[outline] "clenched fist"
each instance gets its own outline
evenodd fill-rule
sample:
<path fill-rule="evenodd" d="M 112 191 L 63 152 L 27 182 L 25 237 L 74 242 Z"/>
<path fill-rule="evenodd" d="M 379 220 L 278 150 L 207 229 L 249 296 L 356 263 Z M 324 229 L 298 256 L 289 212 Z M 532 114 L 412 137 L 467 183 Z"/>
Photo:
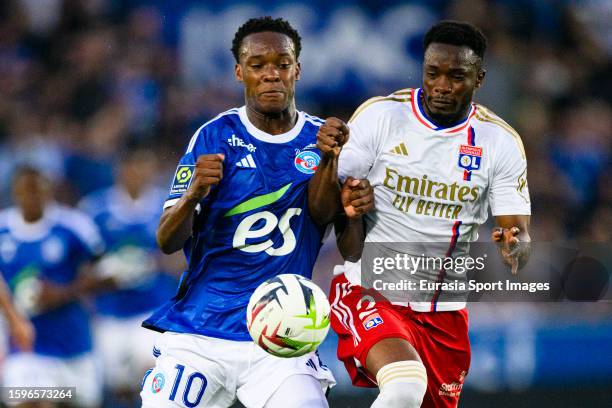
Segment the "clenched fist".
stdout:
<path fill-rule="evenodd" d="M 319 129 L 317 135 L 317 147 L 325 157 L 329 159 L 338 157 L 342 147 L 348 140 L 349 134 L 349 129 L 343 121 L 334 117 L 329 117 Z"/>
<path fill-rule="evenodd" d="M 217 184 L 223 179 L 223 168 L 224 154 L 207 154 L 199 156 L 195 165 L 195 170 L 191 184 L 186 194 L 199 201 L 205 198 L 210 192 L 212 186 Z"/>
<path fill-rule="evenodd" d="M 342 205 L 348 218 L 355 218 L 367 213 L 374 208 L 374 192 L 372 187 L 367 179 L 355 179 L 351 177 L 348 177 L 343 184 L 341 191 L 341 197 Z"/>
<path fill-rule="evenodd" d="M 493 242 L 497 243 L 499 245 L 504 262 L 510 266 L 511 266 L 511 272 L 514 276 L 518 273 L 519 265 L 519 261 L 520 241 L 518 237 L 520 230 L 518 227 L 513 227 L 509 229 L 498 227 L 493 229 L 491 237 Z"/>

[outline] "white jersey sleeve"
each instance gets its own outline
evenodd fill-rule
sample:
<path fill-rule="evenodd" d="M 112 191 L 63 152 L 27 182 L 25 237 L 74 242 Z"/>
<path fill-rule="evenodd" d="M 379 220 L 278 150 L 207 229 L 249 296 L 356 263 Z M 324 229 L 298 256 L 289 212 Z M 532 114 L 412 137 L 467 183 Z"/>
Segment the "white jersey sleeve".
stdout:
<path fill-rule="evenodd" d="M 349 140 L 343 148 L 339 157 L 338 170 L 339 179 L 343 181 L 350 176 L 358 179 L 367 178 L 376 158 L 377 154 L 381 119 L 379 110 L 372 103 L 380 98 L 372 98 L 364 103 L 356 110 L 348 124 L 350 131 L 349 136 Z"/>
<path fill-rule="evenodd" d="M 495 163 L 493 169 L 491 184 L 489 192 L 489 202 L 493 216 L 510 215 L 530 215 L 531 211 L 530 200 L 527 181 L 527 163 L 521 140 L 516 134 L 510 134 L 505 132 L 499 141 L 500 147 L 497 151 Z"/>

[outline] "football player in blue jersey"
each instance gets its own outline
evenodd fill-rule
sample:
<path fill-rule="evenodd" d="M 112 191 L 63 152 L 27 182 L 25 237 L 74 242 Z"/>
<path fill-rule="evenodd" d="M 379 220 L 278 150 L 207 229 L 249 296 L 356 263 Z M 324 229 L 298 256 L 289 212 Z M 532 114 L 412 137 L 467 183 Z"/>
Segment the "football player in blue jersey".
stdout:
<path fill-rule="evenodd" d="M 86 407 L 98 406 L 101 395 L 101 388 L 93 355 L 88 313 L 80 301 L 81 295 L 103 288 L 110 282 L 92 277 L 83 271 L 92 261 L 101 255 L 104 245 L 94 223 L 83 213 L 54 203 L 51 198 L 50 182 L 37 170 L 30 167 L 22 167 L 16 173 L 13 184 L 13 195 L 16 206 L 0 212 L 0 269 L 14 296 L 16 305 L 30 318 L 36 333 L 32 352 L 22 351 L 12 348 L 3 367 L 3 385 L 9 387 L 76 387 L 79 391 L 72 395 L 70 402 Z"/>
<path fill-rule="evenodd" d="M 185 261 L 174 262 L 159 251 L 156 242 L 156 230 L 166 193 L 163 189 L 156 186 L 150 176 L 156 172 L 157 161 L 153 151 L 138 146 L 128 148 L 119 157 L 113 186 L 90 194 L 81 201 L 79 207 L 92 217 L 99 229 L 108 250 L 97 264 L 96 269 L 100 277 L 114 279 L 118 289 L 98 295 L 95 299 L 96 318 L 94 322 L 95 343 L 98 354 L 102 359 L 105 384 L 115 405 L 119 404 L 133 406 L 138 395 L 139 383 L 132 381 L 155 362 L 151 350 L 158 333 L 142 328 L 141 323 L 150 313 L 174 295 L 177 281 L 170 268 L 173 264 L 183 266 Z M 181 258 L 177 253 L 173 258 Z"/>
<path fill-rule="evenodd" d="M 297 110 L 295 102 L 295 83 L 300 77 L 300 36 L 285 20 L 266 17 L 249 20 L 239 28 L 233 40 L 232 51 L 236 60 L 235 77 L 244 84 L 245 106 L 229 110 L 207 122 L 195 132 L 177 168 L 157 232 L 158 244 L 168 254 L 183 248 L 188 262 L 176 296 L 145 321 L 144 326 L 164 333 L 158 340 L 155 351 L 158 356 L 155 367 L 146 374 L 141 393 L 144 407 L 230 407 L 237 399 L 248 408 L 271 407 L 328 407 L 324 392 L 334 384 L 333 376 L 314 354 L 285 359 L 271 356 L 252 342 L 246 327 L 246 306 L 252 293 L 263 281 L 282 273 L 292 273 L 309 277 L 321 245 L 324 229 L 309 213 L 307 205 L 307 186 L 321 157 L 316 147 L 316 135 L 322 120 Z"/>

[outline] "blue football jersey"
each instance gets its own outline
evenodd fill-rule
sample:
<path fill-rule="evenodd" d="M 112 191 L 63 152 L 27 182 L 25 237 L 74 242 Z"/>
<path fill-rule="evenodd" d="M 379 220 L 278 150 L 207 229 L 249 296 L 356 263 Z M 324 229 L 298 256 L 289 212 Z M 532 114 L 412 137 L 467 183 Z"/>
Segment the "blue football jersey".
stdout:
<path fill-rule="evenodd" d="M 94 219 L 101 233 L 107 249 L 107 257 L 116 257 L 124 268 L 147 268 L 145 272 L 132 283 L 128 283 L 124 288 L 101 294 L 95 298 L 96 312 L 102 315 L 125 318 L 147 313 L 158 307 L 175 294 L 177 284 L 176 279 L 160 270 L 159 261 L 160 253 L 156 243 L 156 230 L 160 217 L 166 192 L 158 188 L 149 188 L 136 200 L 131 199 L 125 190 L 116 185 L 93 193 L 82 200 L 79 207 Z"/>
<path fill-rule="evenodd" d="M 36 288 L 43 279 L 57 285 L 67 285 L 75 280 L 83 263 L 90 261 L 99 256 L 102 252 L 104 245 L 95 225 L 89 217 L 82 213 L 70 208 L 55 205 L 47 207 L 43 218 L 35 223 L 26 223 L 21 214 L 15 207 L 0 212 L 0 269 L 19 306 L 29 298 L 35 298 Z M 91 350 L 92 346 L 88 312 L 79 301 L 74 301 L 48 311 L 41 312 L 31 309 L 27 312 L 34 326 L 36 333 L 34 348 L 35 353 L 60 357 L 71 357 Z"/>
<path fill-rule="evenodd" d="M 323 120 L 298 111 L 298 120 L 293 129 L 284 134 L 270 135 L 258 129 L 249 120 L 243 107 L 224 112 L 201 127 L 193 136 L 176 170 L 165 207 L 172 206 L 190 186 L 198 156 L 205 154 L 224 153 L 223 179 L 200 204 L 195 219 L 194 233 L 184 247 L 189 267 L 182 277 L 178 294 L 144 322 L 144 326 L 162 331 L 193 333 L 234 340 L 250 340 L 246 325 L 246 306 L 252 293 L 263 281 L 282 273 L 291 273 L 311 277 L 312 269 L 321 245 L 323 230 L 314 223 L 309 213 L 307 203 L 307 186 L 320 160 L 320 154 L 316 147 L 316 134 Z"/>

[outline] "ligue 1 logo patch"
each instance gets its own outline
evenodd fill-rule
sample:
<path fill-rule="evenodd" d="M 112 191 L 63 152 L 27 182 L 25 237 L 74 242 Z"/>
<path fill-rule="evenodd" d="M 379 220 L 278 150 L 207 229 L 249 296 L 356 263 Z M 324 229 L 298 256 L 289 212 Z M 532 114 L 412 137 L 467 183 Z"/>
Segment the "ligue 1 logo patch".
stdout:
<path fill-rule="evenodd" d="M 172 185 L 170 192 L 171 195 L 176 194 L 182 194 L 186 192 L 190 185 L 192 180 L 195 169 L 195 165 L 179 165 L 176 170 Z"/>
<path fill-rule="evenodd" d="M 316 152 L 308 150 L 297 152 L 294 162 L 296 169 L 303 173 L 308 174 L 314 174 L 320 161 L 320 156 Z"/>
<path fill-rule="evenodd" d="M 363 323 L 365 330 L 369 330 L 378 326 L 384 323 L 383 319 L 382 319 L 378 313 L 375 313 L 371 315 L 367 321 Z"/>
<path fill-rule="evenodd" d="M 480 169 L 481 162 L 482 156 L 482 147 L 479 147 L 467 145 L 461 145 L 460 148 L 458 164 L 460 167 L 467 171 L 472 171 Z"/>
<path fill-rule="evenodd" d="M 159 373 L 154 376 L 154 377 L 152 381 L 151 391 L 155 394 L 161 392 L 165 384 L 165 378 L 163 374 Z"/>

